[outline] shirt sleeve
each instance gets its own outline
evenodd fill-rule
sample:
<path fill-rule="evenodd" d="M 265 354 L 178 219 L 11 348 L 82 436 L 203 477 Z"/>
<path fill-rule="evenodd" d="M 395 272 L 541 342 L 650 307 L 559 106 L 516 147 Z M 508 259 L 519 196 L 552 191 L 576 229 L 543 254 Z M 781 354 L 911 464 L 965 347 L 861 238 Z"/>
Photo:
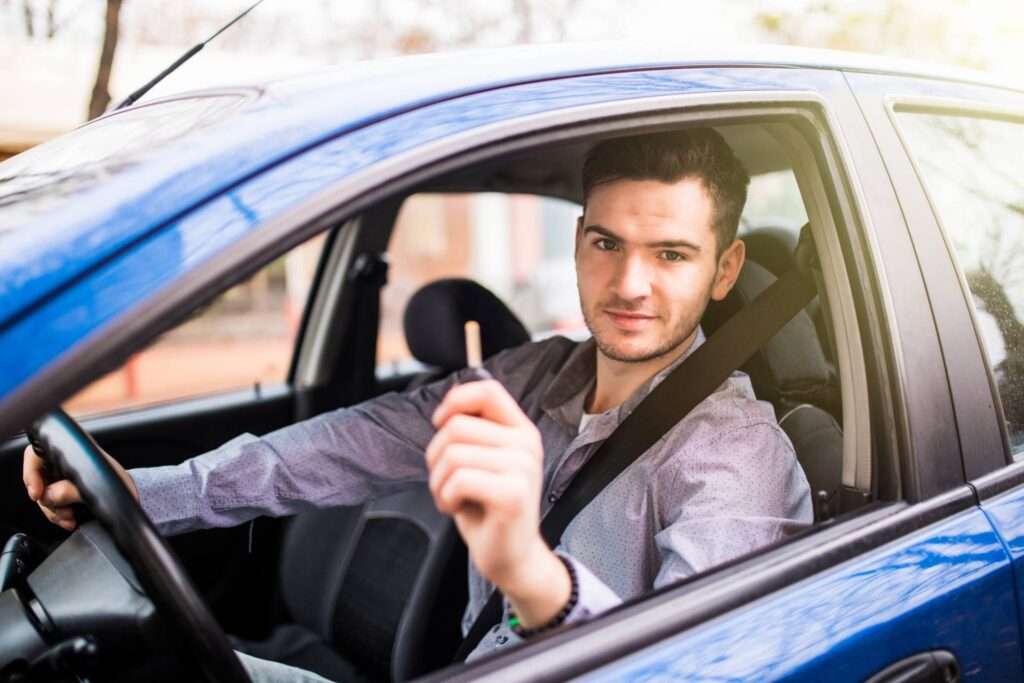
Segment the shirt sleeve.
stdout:
<path fill-rule="evenodd" d="M 659 588 L 764 547 L 808 526 L 813 519 L 810 489 L 788 438 L 776 423 L 754 423 L 727 431 L 710 447 L 688 452 L 673 462 L 671 471 L 658 479 L 667 486 L 659 496 L 662 502 L 662 528 L 654 538 L 661 562 L 652 587 Z"/>
<path fill-rule="evenodd" d="M 618 595 L 589 569 L 583 563 L 563 552 L 555 551 L 572 565 L 576 575 L 578 596 L 576 605 L 570 610 L 563 623 L 577 623 L 586 621 L 622 603 L 622 598 Z"/>
<path fill-rule="evenodd" d="M 432 413 L 459 375 L 454 375 L 410 392 L 388 394 L 349 408 L 332 411 L 258 437 L 245 433 L 216 449 L 174 466 L 134 469 L 129 472 L 138 488 L 142 507 L 162 534 L 176 534 L 200 528 L 236 525 L 262 515 L 277 516 L 292 514 L 311 507 L 353 505 L 401 491 L 428 479 L 423 453 L 435 430 L 430 420 Z"/>
<path fill-rule="evenodd" d="M 759 549 L 809 525 L 812 520 L 810 490 L 789 440 L 775 423 L 757 423 L 730 430 L 710 445 L 693 452 L 683 452 L 669 461 L 667 470 L 659 479 L 652 493 L 663 512 L 662 527 L 654 538 L 661 562 L 652 586 L 659 588 Z M 566 622 L 585 621 L 621 603 L 623 599 L 583 563 L 563 552 L 557 552 L 572 563 L 577 575 L 578 602 L 566 618 Z"/>

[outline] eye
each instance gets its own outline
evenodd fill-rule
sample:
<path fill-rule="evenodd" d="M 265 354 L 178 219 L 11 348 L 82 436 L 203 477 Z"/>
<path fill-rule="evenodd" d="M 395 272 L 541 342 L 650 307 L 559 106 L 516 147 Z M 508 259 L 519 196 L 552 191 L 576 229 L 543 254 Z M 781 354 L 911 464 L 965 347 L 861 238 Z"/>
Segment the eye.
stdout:
<path fill-rule="evenodd" d="M 671 262 L 676 262 L 685 261 L 686 257 L 682 253 L 673 251 L 662 251 L 659 255 L 662 259 Z"/>
<path fill-rule="evenodd" d="M 599 249 L 603 251 L 610 251 L 614 250 L 617 246 L 615 242 L 608 238 L 597 238 L 593 243 Z"/>

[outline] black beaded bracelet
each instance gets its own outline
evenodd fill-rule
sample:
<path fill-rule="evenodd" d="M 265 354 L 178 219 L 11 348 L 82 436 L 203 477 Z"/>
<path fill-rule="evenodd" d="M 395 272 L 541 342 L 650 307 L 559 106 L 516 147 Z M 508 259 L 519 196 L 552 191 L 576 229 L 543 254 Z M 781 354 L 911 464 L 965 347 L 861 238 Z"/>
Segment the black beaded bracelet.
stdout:
<path fill-rule="evenodd" d="M 510 630 L 521 638 L 529 638 L 552 629 L 562 624 L 578 603 L 579 597 L 579 590 L 578 579 L 573 563 L 560 555 L 556 555 L 565 566 L 569 574 L 571 582 L 571 591 L 569 599 L 559 612 L 549 622 L 534 628 L 525 628 L 521 624 L 511 605 L 509 605 L 508 612 L 509 616 L 508 623 Z"/>

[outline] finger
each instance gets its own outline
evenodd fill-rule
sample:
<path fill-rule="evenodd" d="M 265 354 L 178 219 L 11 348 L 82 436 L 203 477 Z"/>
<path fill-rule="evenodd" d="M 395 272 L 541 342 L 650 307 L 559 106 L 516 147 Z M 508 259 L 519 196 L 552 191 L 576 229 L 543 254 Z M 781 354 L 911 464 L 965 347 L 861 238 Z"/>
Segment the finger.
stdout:
<path fill-rule="evenodd" d="M 62 521 L 74 520 L 75 516 L 73 507 L 67 506 L 51 508 L 41 505 L 40 506 L 46 516 L 56 523 Z"/>
<path fill-rule="evenodd" d="M 472 415 L 458 414 L 452 416 L 434 436 L 425 451 L 428 468 L 432 468 L 440 454 L 449 444 L 458 443 L 491 447 L 501 447 L 516 444 L 522 441 L 522 436 L 514 429 Z"/>
<path fill-rule="evenodd" d="M 508 508 L 510 503 L 521 504 L 515 500 L 526 495 L 525 487 L 518 485 L 517 478 L 508 478 L 495 473 L 472 468 L 460 468 L 449 476 L 435 498 L 436 503 L 440 511 L 446 514 L 453 515 L 465 506 L 480 506 L 485 511 Z"/>
<path fill-rule="evenodd" d="M 46 466 L 45 461 L 36 454 L 32 446 L 28 445 L 24 451 L 23 464 L 23 479 L 30 499 L 34 501 L 38 501 L 47 483 L 45 478 Z"/>
<path fill-rule="evenodd" d="M 435 466 L 431 469 L 428 486 L 432 493 L 436 495 L 453 472 L 461 468 L 467 467 L 492 472 L 499 473 L 507 470 L 509 466 L 509 454 L 503 452 L 499 449 L 461 444 L 452 444 L 443 450 Z"/>
<path fill-rule="evenodd" d="M 40 499 L 41 503 L 52 509 L 82 502 L 80 494 L 74 484 L 67 480 L 61 480 L 46 487 Z"/>
<path fill-rule="evenodd" d="M 50 522 L 55 524 L 66 530 L 73 530 L 77 525 L 73 509 L 68 507 L 53 509 L 48 508 L 40 503 L 39 506 L 44 515 Z"/>
<path fill-rule="evenodd" d="M 441 428 L 454 414 L 464 414 L 473 415 L 508 426 L 516 426 L 531 422 L 516 401 L 497 380 L 482 380 L 456 385 L 451 388 L 435 411 L 432 420 L 435 426 Z"/>

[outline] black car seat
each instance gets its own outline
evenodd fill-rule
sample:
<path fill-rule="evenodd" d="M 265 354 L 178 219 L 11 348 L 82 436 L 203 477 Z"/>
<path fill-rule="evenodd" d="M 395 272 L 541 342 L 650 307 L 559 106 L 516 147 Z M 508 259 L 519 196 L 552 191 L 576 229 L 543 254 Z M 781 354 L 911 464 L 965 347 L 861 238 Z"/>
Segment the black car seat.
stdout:
<path fill-rule="evenodd" d="M 458 620 L 466 603 L 465 553 L 449 519 L 437 513 L 426 485 L 360 506 L 315 510 L 295 516 L 285 531 L 279 568 L 282 598 L 292 621 L 278 626 L 269 639 L 259 642 L 235 640 L 234 645 L 243 652 L 308 669 L 335 681 L 404 680 L 446 664 L 461 637 Z M 427 284 L 412 297 L 403 318 L 408 346 L 418 361 L 436 368 L 413 379 L 418 386 L 465 366 L 463 326 L 468 319 L 480 322 L 483 357 L 529 341 L 529 334 L 514 314 L 491 292 L 471 280 L 447 279 Z M 429 644 L 423 625 L 432 623 Z M 432 660 L 433 649 L 441 659 Z"/>
<path fill-rule="evenodd" d="M 747 257 L 761 265 L 776 277 L 780 277 L 795 266 L 795 253 L 799 232 L 793 225 L 785 225 L 780 222 L 762 222 L 752 225 L 742 236 L 746 249 Z M 827 360 L 834 368 L 835 358 L 835 345 L 831 330 L 831 322 L 827 307 L 819 297 L 816 297 L 805 307 L 813 322 Z M 834 417 L 841 422 L 841 415 L 833 412 Z"/>
<path fill-rule="evenodd" d="M 469 279 L 440 279 L 423 287 L 412 296 L 405 310 L 403 324 L 407 344 L 414 358 L 433 369 L 413 378 L 410 387 L 418 386 L 445 376 L 465 366 L 466 353 L 463 327 L 466 320 L 476 320 L 480 325 L 482 353 L 485 358 L 504 349 L 515 347 L 529 341 L 530 335 L 524 326 L 499 298 L 478 283 Z"/>
<path fill-rule="evenodd" d="M 757 398 L 773 403 L 780 425 L 792 441 L 798 459 L 807 477 L 815 502 L 815 521 L 822 521 L 835 513 L 842 472 L 842 429 L 831 413 L 840 405 L 839 387 L 830 363 L 826 359 L 814 325 L 806 311 L 801 311 L 759 350 L 741 369 L 749 375 Z M 701 322 L 708 337 L 728 319 L 775 281 L 775 276 L 757 262 L 747 259 L 734 288 L 721 302 L 711 302 Z"/>

